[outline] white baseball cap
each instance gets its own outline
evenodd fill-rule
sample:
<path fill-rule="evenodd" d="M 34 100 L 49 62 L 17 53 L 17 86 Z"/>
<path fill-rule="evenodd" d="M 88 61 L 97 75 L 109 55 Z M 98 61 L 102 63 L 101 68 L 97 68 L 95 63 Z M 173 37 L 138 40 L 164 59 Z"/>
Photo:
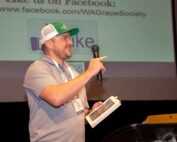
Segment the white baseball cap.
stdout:
<path fill-rule="evenodd" d="M 56 22 L 49 24 L 43 27 L 40 34 L 40 42 L 42 46 L 45 42 L 45 41 L 49 40 L 57 35 L 63 34 L 64 33 L 69 32 L 70 36 L 72 36 L 78 33 L 80 31 L 78 30 L 80 29 L 76 28 L 69 29 L 67 26 L 60 22 Z"/>

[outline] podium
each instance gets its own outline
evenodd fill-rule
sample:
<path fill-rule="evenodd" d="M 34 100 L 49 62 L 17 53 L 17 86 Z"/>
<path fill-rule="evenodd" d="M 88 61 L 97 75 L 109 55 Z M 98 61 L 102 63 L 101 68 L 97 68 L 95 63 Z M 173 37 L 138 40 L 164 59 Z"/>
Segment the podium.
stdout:
<path fill-rule="evenodd" d="M 105 137 L 102 142 L 177 142 L 177 123 L 159 123 L 157 124 L 134 124 L 127 126 L 126 126 L 115 131 Z"/>
<path fill-rule="evenodd" d="M 126 126 L 115 131 L 105 137 L 102 142 L 177 142 L 177 123 L 157 123 L 159 124 L 152 123 L 154 124 L 132 124 L 128 126 Z"/>
<path fill-rule="evenodd" d="M 135 124 L 132 124 L 128 126 L 126 126 L 115 131 L 105 137 L 102 142 L 177 142 L 177 113 L 171 113 L 173 114 L 168 114 L 152 115 L 148 116 L 144 122 Z"/>

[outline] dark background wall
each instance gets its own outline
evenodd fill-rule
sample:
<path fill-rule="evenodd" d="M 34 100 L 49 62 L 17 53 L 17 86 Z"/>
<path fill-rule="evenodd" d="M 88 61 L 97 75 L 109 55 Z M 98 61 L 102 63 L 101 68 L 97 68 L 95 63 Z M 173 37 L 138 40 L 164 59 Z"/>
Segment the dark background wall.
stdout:
<path fill-rule="evenodd" d="M 87 124 L 86 125 L 86 142 L 101 142 L 106 136 L 115 131 L 121 128 L 132 124 L 139 123 L 143 122 L 146 118 L 148 115 L 159 114 L 177 113 L 177 101 L 122 101 L 122 105 L 120 107 L 104 120 L 93 129 Z M 0 113 L 1 111 L 0 120 L 1 131 L 0 136 L 1 140 L 8 142 L 29 142 L 28 124 L 29 118 L 29 112 L 27 102 L 15 102 L 11 103 L 0 103 Z M 93 101 L 89 101 L 90 105 L 91 105 L 95 102 Z"/>

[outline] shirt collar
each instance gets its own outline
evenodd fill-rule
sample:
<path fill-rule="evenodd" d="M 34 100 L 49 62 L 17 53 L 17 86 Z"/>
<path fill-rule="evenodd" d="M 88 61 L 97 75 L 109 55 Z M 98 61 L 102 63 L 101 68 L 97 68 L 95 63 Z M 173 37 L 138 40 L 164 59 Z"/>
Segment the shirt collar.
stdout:
<path fill-rule="evenodd" d="M 55 65 L 55 63 L 53 61 L 51 57 L 45 55 L 42 57 L 42 61 L 43 60 L 53 65 Z M 64 63 L 67 67 L 69 65 L 64 61 Z M 59 65 L 60 65 L 60 64 L 59 63 Z"/>

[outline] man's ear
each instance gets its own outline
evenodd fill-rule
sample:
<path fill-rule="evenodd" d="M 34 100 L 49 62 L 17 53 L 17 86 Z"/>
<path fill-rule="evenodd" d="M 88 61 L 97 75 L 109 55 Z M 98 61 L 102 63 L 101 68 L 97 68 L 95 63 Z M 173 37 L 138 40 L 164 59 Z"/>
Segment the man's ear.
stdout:
<path fill-rule="evenodd" d="M 52 49 L 53 48 L 53 44 L 52 40 L 48 40 L 45 42 L 45 46 L 49 49 Z"/>

